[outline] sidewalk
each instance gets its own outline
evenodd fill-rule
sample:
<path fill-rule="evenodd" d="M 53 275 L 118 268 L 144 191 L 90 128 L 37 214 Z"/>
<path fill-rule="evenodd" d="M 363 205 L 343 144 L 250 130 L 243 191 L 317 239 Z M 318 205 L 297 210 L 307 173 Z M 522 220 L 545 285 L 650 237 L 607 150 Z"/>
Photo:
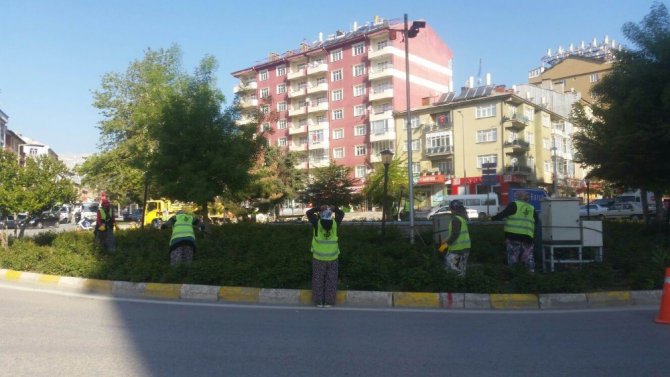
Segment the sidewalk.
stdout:
<path fill-rule="evenodd" d="M 347 307 L 455 309 L 496 310 L 582 309 L 642 305 L 660 305 L 662 290 L 649 291 L 623 291 L 547 294 L 502 294 L 399 292 L 364 291 L 337 291 L 336 305 Z M 0 281 L 17 282 L 48 289 L 122 297 L 212 302 L 297 305 L 312 306 L 311 290 L 257 288 L 184 284 L 137 283 L 79 278 L 0 269 Z"/>

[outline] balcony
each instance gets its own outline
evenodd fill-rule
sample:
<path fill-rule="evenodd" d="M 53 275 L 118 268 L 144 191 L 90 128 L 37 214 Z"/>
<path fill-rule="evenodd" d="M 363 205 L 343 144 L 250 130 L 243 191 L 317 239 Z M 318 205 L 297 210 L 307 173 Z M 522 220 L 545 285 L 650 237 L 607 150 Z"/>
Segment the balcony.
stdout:
<path fill-rule="evenodd" d="M 307 75 L 312 75 L 320 73 L 328 72 L 328 66 L 326 63 L 322 63 L 317 65 L 312 65 L 307 68 Z"/>
<path fill-rule="evenodd" d="M 325 140 L 322 140 L 318 141 L 310 141 L 309 144 L 309 149 L 311 150 L 324 149 L 328 149 L 329 147 L 329 141 Z"/>
<path fill-rule="evenodd" d="M 371 60 L 380 58 L 392 55 L 392 51 L 393 47 L 391 46 L 387 46 L 383 48 L 375 50 L 374 51 L 370 50 L 368 52 L 368 59 Z"/>
<path fill-rule="evenodd" d="M 296 108 L 290 108 L 289 111 L 289 117 L 302 115 L 306 114 L 307 107 L 303 106 Z"/>
<path fill-rule="evenodd" d="M 369 81 L 370 80 L 374 80 L 384 78 L 392 77 L 393 75 L 393 68 L 390 64 L 388 67 L 382 68 L 376 68 L 372 70 L 371 71 L 368 76 Z"/>
<path fill-rule="evenodd" d="M 289 135 L 293 135 L 306 133 L 307 131 L 307 126 L 304 125 L 300 126 L 295 126 L 291 125 L 288 129 L 288 131 Z"/>
<path fill-rule="evenodd" d="M 396 140 L 396 134 L 395 130 L 392 129 L 389 129 L 379 132 L 374 131 L 370 133 L 369 139 L 370 137 L 370 142 L 385 141 L 389 140 L 394 141 Z"/>
<path fill-rule="evenodd" d="M 295 166 L 296 169 L 307 169 L 308 167 L 308 162 L 306 161 L 301 161 L 303 162 L 298 162 Z"/>
<path fill-rule="evenodd" d="M 420 125 L 423 127 L 425 133 L 428 134 L 435 132 L 441 132 L 445 131 L 450 130 L 452 129 L 453 123 L 451 122 L 445 122 L 447 123 L 439 124 L 424 124 Z"/>
<path fill-rule="evenodd" d="M 370 121 L 382 120 L 387 119 L 393 119 L 393 115 L 392 110 L 382 111 L 377 112 L 373 110 L 373 111 L 370 115 Z"/>
<path fill-rule="evenodd" d="M 386 90 L 376 91 L 372 90 L 374 91 L 369 95 L 369 100 L 372 101 L 388 99 L 390 99 L 394 97 L 394 93 L 393 89 L 384 89 Z"/>
<path fill-rule="evenodd" d="M 506 148 L 510 148 L 512 150 L 507 152 L 507 154 L 513 154 L 524 153 L 528 151 L 529 151 L 530 147 L 529 143 L 523 140 L 511 140 L 513 141 L 508 141 L 504 143 L 504 147 Z"/>
<path fill-rule="evenodd" d="M 238 121 L 236 122 L 238 125 L 242 125 L 254 123 L 256 121 L 254 117 L 249 115 L 241 115 Z"/>
<path fill-rule="evenodd" d="M 441 157 L 454 154 L 453 153 L 453 145 L 446 145 L 448 146 L 432 147 L 425 148 L 424 152 L 424 156 L 429 158 L 432 157 Z"/>
<path fill-rule="evenodd" d="M 243 83 L 241 83 L 237 85 L 233 88 L 234 93 L 247 92 L 245 91 L 256 90 L 257 88 L 257 83 L 258 82 L 254 81 L 253 82 Z"/>
<path fill-rule="evenodd" d="M 297 89 L 289 90 L 288 97 L 291 98 L 297 98 L 303 96 L 304 96 L 308 93 L 307 92 L 306 88 L 299 88 Z"/>
<path fill-rule="evenodd" d="M 289 72 L 287 75 L 287 78 L 288 80 L 292 80 L 301 78 L 306 77 L 306 69 L 303 68 L 303 69 L 298 70 Z"/>
<path fill-rule="evenodd" d="M 328 91 L 328 83 L 322 83 L 315 85 L 311 86 L 307 89 L 307 93 L 310 94 L 321 92 Z"/>
<path fill-rule="evenodd" d="M 258 100 L 256 99 L 249 99 L 241 98 L 240 101 L 240 105 L 242 108 L 257 107 L 258 105 Z"/>
<path fill-rule="evenodd" d="M 289 151 L 294 152 L 299 152 L 306 151 L 307 149 L 307 144 L 289 144 Z"/>
<path fill-rule="evenodd" d="M 328 102 L 321 102 L 323 103 L 316 104 L 307 108 L 307 112 L 310 113 L 323 112 L 328 111 L 329 105 L 328 107 Z"/>
<path fill-rule="evenodd" d="M 317 168 L 328 167 L 330 163 L 330 160 L 328 159 L 312 160 L 310 158 L 309 165 L 312 168 Z"/>
<path fill-rule="evenodd" d="M 522 115 L 513 114 L 511 118 L 505 118 L 505 128 L 509 130 L 516 131 L 521 131 L 531 123 L 528 118 Z"/>
<path fill-rule="evenodd" d="M 313 131 L 324 130 L 328 129 L 329 125 L 329 123 L 327 122 L 318 122 L 320 123 L 314 122 L 310 122 L 308 125 L 309 131 Z"/>
<path fill-rule="evenodd" d="M 532 168 L 527 166 L 511 165 L 506 165 L 505 168 L 505 173 L 510 174 L 519 174 L 528 175 L 532 173 Z"/>

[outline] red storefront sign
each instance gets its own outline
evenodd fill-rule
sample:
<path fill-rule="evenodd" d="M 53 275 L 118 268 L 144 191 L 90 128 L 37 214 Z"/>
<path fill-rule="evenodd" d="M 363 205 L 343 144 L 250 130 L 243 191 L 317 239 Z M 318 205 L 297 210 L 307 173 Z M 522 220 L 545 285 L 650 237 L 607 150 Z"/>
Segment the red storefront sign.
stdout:
<path fill-rule="evenodd" d="M 442 174 L 437 174 L 435 175 L 425 175 L 419 176 L 419 178 L 417 184 L 419 185 L 423 185 L 444 184 L 446 181 L 446 176 Z"/>

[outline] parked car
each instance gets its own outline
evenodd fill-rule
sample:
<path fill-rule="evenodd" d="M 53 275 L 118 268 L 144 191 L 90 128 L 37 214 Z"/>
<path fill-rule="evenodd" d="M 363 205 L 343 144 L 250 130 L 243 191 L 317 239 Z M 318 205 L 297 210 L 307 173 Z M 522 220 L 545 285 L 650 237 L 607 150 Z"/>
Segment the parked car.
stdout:
<path fill-rule="evenodd" d="M 427 220 L 432 220 L 432 217 L 436 215 L 448 213 L 450 214 L 451 212 L 448 206 L 437 206 L 439 207 L 434 207 L 427 215 Z M 477 210 L 469 208 L 466 207 L 466 211 L 467 213 L 468 219 L 477 219 L 479 218 L 479 214 Z"/>
<path fill-rule="evenodd" d="M 97 219 L 98 203 L 96 202 L 87 202 L 82 204 L 80 217 L 91 221 L 95 221 Z"/>
<path fill-rule="evenodd" d="M 58 208 L 59 215 L 59 219 L 60 223 L 68 223 L 72 222 L 73 218 L 73 211 L 72 213 L 73 208 L 71 205 L 65 204 Z"/>
<path fill-rule="evenodd" d="M 580 206 L 579 211 L 579 217 L 586 217 L 588 216 L 602 219 L 608 210 L 608 208 L 602 206 L 597 204 L 589 204 Z"/>
<path fill-rule="evenodd" d="M 604 214 L 605 218 L 616 219 L 626 219 L 639 220 L 643 219 L 643 212 L 641 206 L 635 203 L 629 202 L 621 202 L 613 204 Z"/>
<path fill-rule="evenodd" d="M 44 211 L 38 216 L 32 218 L 27 222 L 27 227 L 36 228 L 42 229 L 42 228 L 51 226 L 52 227 L 58 227 L 60 223 L 59 218 L 59 213 L 54 213 L 50 211 Z"/>
<path fill-rule="evenodd" d="M 615 199 L 613 198 L 600 198 L 602 199 L 597 199 L 591 202 L 590 204 L 596 204 L 601 206 L 602 207 L 608 208 L 614 204 L 615 203 Z"/>
<path fill-rule="evenodd" d="M 139 222 L 141 219 L 141 209 L 135 209 L 130 212 L 124 212 L 123 215 L 123 221 L 126 222 L 132 222 L 130 221 Z"/>
<path fill-rule="evenodd" d="M 15 220 L 13 215 L 8 215 L 0 220 L 0 229 L 16 229 L 17 225 L 17 223 Z"/>

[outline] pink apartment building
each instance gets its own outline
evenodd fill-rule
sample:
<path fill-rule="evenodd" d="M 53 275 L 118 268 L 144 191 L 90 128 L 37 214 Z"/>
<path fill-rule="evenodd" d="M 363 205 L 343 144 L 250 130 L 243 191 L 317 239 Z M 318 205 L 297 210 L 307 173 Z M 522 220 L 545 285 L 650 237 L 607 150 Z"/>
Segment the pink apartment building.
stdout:
<path fill-rule="evenodd" d="M 271 145 L 284 147 L 291 151 L 305 151 L 299 167 L 308 169 L 326 166 L 333 160 L 337 164 L 351 167 L 354 175 L 362 186 L 373 164 L 381 161 L 379 152 L 385 149 L 405 153 L 406 145 L 398 145 L 398 136 L 394 124 L 394 112 L 406 110 L 405 46 L 402 20 L 386 20 L 376 17 L 373 22 L 360 26 L 355 23 L 349 32 L 338 31 L 325 37 L 320 32 L 318 40 L 312 43 L 301 43 L 300 48 L 280 54 L 273 53 L 264 61 L 232 73 L 241 82 L 234 88 L 242 110 L 259 110 L 265 115 L 260 127 L 273 130 L 268 136 Z M 453 90 L 452 75 L 452 52 L 428 24 L 409 42 L 410 82 L 410 107 L 420 106 L 423 98 L 436 96 Z M 251 120 L 243 117 L 241 123 Z"/>

